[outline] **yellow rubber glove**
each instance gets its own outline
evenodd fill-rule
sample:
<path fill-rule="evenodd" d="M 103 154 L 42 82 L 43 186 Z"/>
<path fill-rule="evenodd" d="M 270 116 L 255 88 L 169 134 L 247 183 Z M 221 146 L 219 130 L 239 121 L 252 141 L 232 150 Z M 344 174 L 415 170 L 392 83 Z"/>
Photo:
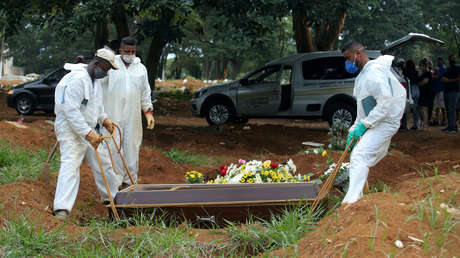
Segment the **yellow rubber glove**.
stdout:
<path fill-rule="evenodd" d="M 115 128 L 115 126 L 113 122 L 110 118 L 106 118 L 103 122 L 102 124 L 107 130 L 110 134 L 112 134 Z"/>
<path fill-rule="evenodd" d="M 96 149 L 97 149 L 98 145 L 101 143 L 102 139 L 103 139 L 101 135 L 92 131 L 91 131 L 86 135 L 85 139 L 89 141 L 92 146 Z"/>
<path fill-rule="evenodd" d="M 155 125 L 155 121 L 153 116 L 153 112 L 144 112 L 147 123 L 147 129 L 153 129 Z"/>

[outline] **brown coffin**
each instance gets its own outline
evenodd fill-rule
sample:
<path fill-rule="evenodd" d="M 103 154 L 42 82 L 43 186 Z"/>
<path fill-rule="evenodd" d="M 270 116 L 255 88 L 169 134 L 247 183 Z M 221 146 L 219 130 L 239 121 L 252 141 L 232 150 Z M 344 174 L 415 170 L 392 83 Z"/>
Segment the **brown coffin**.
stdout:
<path fill-rule="evenodd" d="M 250 216 L 266 219 L 270 217 L 270 213 L 276 213 L 284 208 L 293 206 L 303 202 L 313 201 L 319 191 L 319 185 L 312 183 L 286 183 L 270 184 L 265 184 L 150 184 L 136 185 L 118 192 L 115 198 L 115 205 L 122 214 L 129 214 L 138 209 L 161 209 L 170 215 L 174 215 L 176 219 L 184 218 L 192 222 L 212 221 L 218 223 L 225 220 L 244 222 Z"/>

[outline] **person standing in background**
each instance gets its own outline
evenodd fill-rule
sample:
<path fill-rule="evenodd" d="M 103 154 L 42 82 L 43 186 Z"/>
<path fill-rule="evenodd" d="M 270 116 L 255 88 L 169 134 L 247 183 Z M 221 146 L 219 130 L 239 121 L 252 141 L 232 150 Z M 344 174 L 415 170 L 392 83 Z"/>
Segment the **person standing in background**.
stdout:
<path fill-rule="evenodd" d="M 434 115 L 432 118 L 431 124 L 436 126 L 437 125 L 445 125 L 447 120 L 446 115 L 444 101 L 444 83 L 440 81 L 443 75 L 446 70 L 443 59 L 439 56 L 437 59 L 437 68 L 434 69 L 433 74 L 432 81 L 433 95 L 434 93 L 433 102 L 433 111 Z"/>
<path fill-rule="evenodd" d="M 420 92 L 419 102 L 418 104 L 420 112 L 422 116 L 422 122 L 419 127 L 419 130 L 423 130 L 428 127 L 429 111 L 430 106 L 432 106 L 432 100 L 433 102 L 432 93 L 431 82 L 432 76 L 431 72 L 428 67 L 428 62 L 426 58 L 419 61 L 419 69 L 421 70 L 421 74 L 418 80 L 418 84 Z"/>
<path fill-rule="evenodd" d="M 443 132 L 455 134 L 458 129 L 456 125 L 456 112 L 457 98 L 459 89 L 460 75 L 460 68 L 456 64 L 455 55 L 451 54 L 449 57 L 449 66 L 442 77 L 440 81 L 444 83 L 444 101 L 447 113 L 448 125 L 446 128 L 442 129 Z"/>
<path fill-rule="evenodd" d="M 409 129 L 413 130 L 417 130 L 418 126 L 419 115 L 418 106 L 418 102 L 420 93 L 419 92 L 419 88 L 417 84 L 418 82 L 418 73 L 416 69 L 415 63 L 412 59 L 408 59 L 406 63 L 405 67 L 403 71 L 404 76 L 408 79 L 410 89 L 413 102 L 409 108 L 409 113 L 413 114 L 413 126 Z"/>
<path fill-rule="evenodd" d="M 116 55 L 115 62 L 119 67 L 119 70 L 110 70 L 106 80 L 102 81 L 102 87 L 104 91 L 104 107 L 106 112 L 121 129 L 122 139 L 122 154 L 133 177 L 134 183 L 137 183 L 139 163 L 139 152 L 142 140 L 143 130 L 141 113 L 144 113 L 147 123 L 147 129 L 153 129 L 154 125 L 153 108 L 151 97 L 151 90 L 148 80 L 147 69 L 141 62 L 140 58 L 136 57 L 137 40 L 132 37 L 126 37 L 121 40 L 119 51 L 120 55 Z M 116 170 L 124 175 L 122 189 L 132 184 L 121 159 L 117 157 L 114 158 Z M 117 151 L 112 143 L 111 148 L 112 153 Z"/>

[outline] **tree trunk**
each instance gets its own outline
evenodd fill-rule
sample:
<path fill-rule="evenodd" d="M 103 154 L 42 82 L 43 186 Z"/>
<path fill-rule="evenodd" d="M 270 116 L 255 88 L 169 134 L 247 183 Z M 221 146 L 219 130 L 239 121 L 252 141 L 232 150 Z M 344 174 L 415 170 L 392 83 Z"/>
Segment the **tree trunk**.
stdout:
<path fill-rule="evenodd" d="M 163 49 L 163 54 L 161 55 L 159 64 L 158 73 L 158 78 L 164 80 L 165 76 L 165 72 L 167 63 L 167 57 L 168 53 L 165 53 Z"/>
<path fill-rule="evenodd" d="M 108 43 L 109 33 L 107 19 L 105 16 L 100 22 L 96 24 L 95 43 L 95 48 L 97 49 L 101 48 L 106 44 Z"/>
<path fill-rule="evenodd" d="M 111 17 L 116 29 L 117 35 L 117 39 L 120 40 L 124 37 L 128 36 L 130 35 L 127 17 L 126 12 L 122 3 L 117 3 L 113 8 L 112 10 Z"/>
<path fill-rule="evenodd" d="M 305 11 L 293 10 L 293 27 L 294 37 L 296 44 L 297 53 L 303 53 L 315 51 L 316 49 L 313 43 L 311 35 L 311 28 L 307 25 L 309 25 Z"/>
<path fill-rule="evenodd" d="M 165 46 L 165 42 L 153 38 L 150 44 L 147 58 L 147 62 L 146 66 L 147 68 L 150 87 L 153 92 L 155 89 L 155 82 L 156 76 L 158 72 L 158 67 L 163 48 Z"/>
<path fill-rule="evenodd" d="M 341 11 L 336 13 L 336 20 L 330 22 L 326 24 L 320 24 L 315 27 L 315 38 L 316 46 L 319 51 L 327 51 L 332 50 L 337 39 L 339 35 L 343 28 L 346 17 L 345 11 Z"/>
<path fill-rule="evenodd" d="M 230 60 L 226 58 L 224 58 L 224 60 L 222 62 L 223 70 L 222 68 L 223 72 L 222 77 L 219 79 L 226 79 L 228 76 L 228 64 Z"/>
<path fill-rule="evenodd" d="M 238 58 L 237 60 L 235 57 L 235 59 L 231 59 L 232 72 L 231 77 L 232 80 L 235 80 L 239 74 L 241 69 L 241 63 Z"/>
<path fill-rule="evenodd" d="M 162 40 L 162 38 L 158 32 L 152 36 L 152 40 L 150 44 L 149 49 L 147 60 L 147 67 L 150 86 L 152 91 L 156 90 L 155 89 L 155 80 L 158 73 L 158 68 L 160 60 L 161 55 L 166 44 L 166 41 Z M 161 15 L 161 19 L 160 24 L 170 24 L 173 17 L 174 17 L 175 13 L 168 10 L 162 10 Z"/>

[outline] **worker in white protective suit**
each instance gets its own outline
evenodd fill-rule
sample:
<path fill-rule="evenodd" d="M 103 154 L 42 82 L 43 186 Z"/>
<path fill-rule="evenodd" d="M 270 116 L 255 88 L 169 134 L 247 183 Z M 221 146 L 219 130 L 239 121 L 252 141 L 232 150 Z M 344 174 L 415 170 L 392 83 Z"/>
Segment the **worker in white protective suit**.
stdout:
<path fill-rule="evenodd" d="M 355 81 L 354 93 L 353 94 L 357 102 L 357 116 L 354 124 L 349 130 L 347 145 L 352 141 L 351 150 L 349 176 L 350 181 L 347 193 L 342 203 L 349 204 L 356 202 L 362 197 L 362 191 L 368 176 L 369 168 L 375 165 L 385 156 L 388 150 L 392 136 L 397 132 L 400 126 L 400 121 L 405 110 L 406 98 L 406 92 L 404 88 L 393 74 L 391 70 L 391 65 L 394 57 L 387 55 L 381 56 L 374 60 L 370 60 L 366 54 L 363 45 L 355 41 L 351 41 L 346 44 L 342 50 L 343 54 L 347 60 L 345 66 L 346 70 L 351 73 L 356 73 L 361 70 Z M 359 139 L 358 143 L 355 142 Z"/>
<path fill-rule="evenodd" d="M 122 138 L 121 151 L 135 184 L 137 183 L 139 163 L 139 152 L 142 140 L 143 133 L 141 112 L 144 113 L 147 123 L 147 129 L 153 129 L 155 123 L 153 115 L 153 107 L 151 97 L 151 92 L 146 68 L 141 62 L 139 58 L 135 56 L 137 41 L 134 37 L 126 37 L 121 40 L 119 53 L 122 54 L 115 57 L 115 63 L 119 66 L 118 70 L 110 70 L 107 77 L 102 81 L 102 85 L 104 92 L 104 108 L 107 113 L 120 128 Z M 132 184 L 131 180 L 119 155 L 115 155 L 115 168 L 119 173 L 124 175 L 122 189 Z M 111 144 L 111 152 L 116 154 L 117 150 L 114 144 Z M 116 133 L 117 141 L 119 143 L 118 133 Z"/>
<path fill-rule="evenodd" d="M 106 76 L 109 70 L 118 68 L 114 61 L 115 55 L 107 49 L 98 49 L 90 64 L 66 64 L 64 68 L 71 71 L 58 82 L 55 92 L 55 132 L 60 145 L 60 164 L 53 209 L 56 218 L 64 221 L 72 209 L 78 192 L 80 177 L 80 167 L 84 158 L 92 170 L 97 188 L 103 203 L 107 203 L 109 198 L 96 156 L 94 148 L 97 148 L 105 174 L 111 196 L 115 196 L 121 183 L 121 176 L 117 176 L 114 172 L 106 149 L 101 146 L 102 136 L 95 131 L 96 125 L 101 124 L 110 131 L 114 130 L 113 122 L 108 117 L 103 108 L 102 89 L 99 80 Z"/>

